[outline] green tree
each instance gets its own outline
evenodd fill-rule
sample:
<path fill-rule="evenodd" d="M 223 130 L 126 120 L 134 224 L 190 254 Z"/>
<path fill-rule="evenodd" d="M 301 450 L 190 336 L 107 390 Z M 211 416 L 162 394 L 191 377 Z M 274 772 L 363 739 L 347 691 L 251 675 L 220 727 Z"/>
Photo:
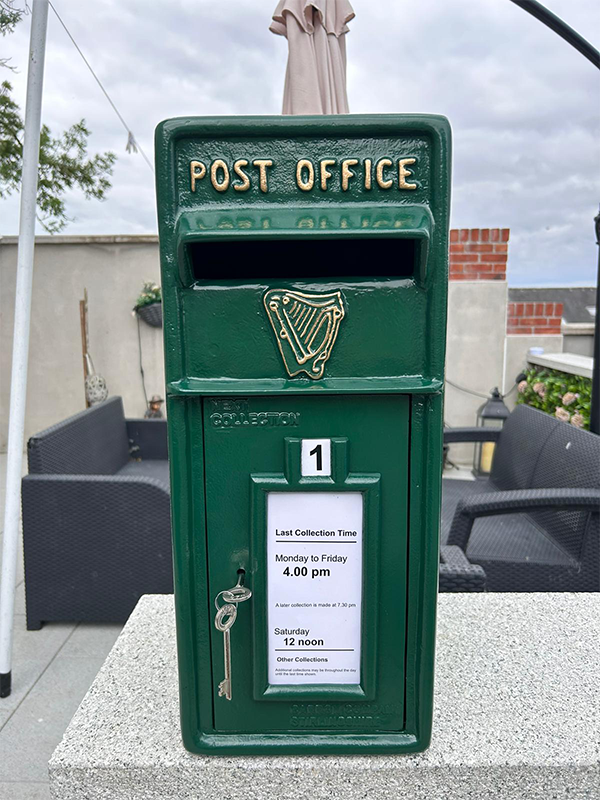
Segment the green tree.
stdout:
<path fill-rule="evenodd" d="M 109 179 L 117 156 L 110 152 L 89 156 L 87 149 L 90 132 L 86 125 L 85 120 L 81 120 L 57 137 L 53 137 L 48 127 L 44 124 L 41 129 L 37 204 L 39 221 L 48 232 L 54 233 L 63 229 L 70 220 L 66 212 L 65 193 L 72 188 L 79 188 L 87 198 L 103 199 L 111 186 Z M 24 123 L 18 105 L 11 96 L 12 86 L 7 80 L 0 84 L 0 198 L 5 198 L 20 189 L 22 163 Z M 0 0 L 0 34 L 4 36 L 13 31 L 24 12 L 15 7 L 14 0 Z M 0 66 L 11 68 L 6 59 L 0 59 Z"/>

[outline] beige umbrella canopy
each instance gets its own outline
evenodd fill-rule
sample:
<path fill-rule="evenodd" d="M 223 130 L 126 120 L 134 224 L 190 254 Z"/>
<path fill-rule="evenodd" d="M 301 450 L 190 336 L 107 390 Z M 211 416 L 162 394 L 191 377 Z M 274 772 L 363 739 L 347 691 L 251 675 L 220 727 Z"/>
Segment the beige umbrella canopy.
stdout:
<path fill-rule="evenodd" d="M 273 33 L 285 36 L 288 40 L 289 52 L 284 91 L 283 114 L 336 114 L 349 112 L 346 88 L 346 58 L 345 35 L 349 30 L 347 24 L 355 15 L 349 0 L 280 0 L 275 11 L 270 29 Z"/>

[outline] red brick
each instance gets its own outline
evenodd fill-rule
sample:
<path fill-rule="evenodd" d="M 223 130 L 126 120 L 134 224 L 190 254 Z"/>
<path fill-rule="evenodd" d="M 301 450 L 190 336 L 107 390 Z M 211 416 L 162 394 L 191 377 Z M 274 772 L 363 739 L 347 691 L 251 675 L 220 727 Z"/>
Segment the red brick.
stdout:
<path fill-rule="evenodd" d="M 494 250 L 494 246 L 490 244 L 469 244 L 465 246 L 466 252 L 487 253 L 492 253 Z"/>
<path fill-rule="evenodd" d="M 458 240 L 459 233 L 458 229 L 453 229 L 451 230 L 450 231 L 450 242 L 457 242 Z"/>
<path fill-rule="evenodd" d="M 519 324 L 519 319 L 518 317 L 508 316 L 507 321 L 507 325 L 513 327 L 517 327 Z"/>
<path fill-rule="evenodd" d="M 505 275 L 503 272 L 502 274 L 498 273 L 485 273 L 483 274 L 482 275 L 482 279 L 500 281 L 505 280 Z"/>
<path fill-rule="evenodd" d="M 501 239 L 504 243 L 509 241 L 510 229 L 502 229 L 501 232 Z"/>
<path fill-rule="evenodd" d="M 465 245 L 461 244 L 451 244 L 450 247 L 450 253 L 460 253 L 464 252 L 465 248 Z"/>
<path fill-rule="evenodd" d="M 557 317 L 562 317 L 563 311 L 563 304 L 561 303 L 555 303 L 554 306 L 554 315 Z"/>
<path fill-rule="evenodd" d="M 463 265 L 461 264 L 451 264 L 450 267 L 450 274 L 461 273 L 463 272 Z"/>
<path fill-rule="evenodd" d="M 494 264 L 493 271 L 499 273 L 505 273 L 506 271 L 506 264 L 496 263 L 498 264 Z"/>
<path fill-rule="evenodd" d="M 493 247 L 493 252 L 498 253 L 508 253 L 508 245 L 506 244 L 494 244 Z"/>
<path fill-rule="evenodd" d="M 561 327 L 562 323 L 562 318 L 551 318 L 547 320 L 547 324 L 550 325 L 554 326 Z"/>
<path fill-rule="evenodd" d="M 544 312 L 547 317 L 552 317 L 554 314 L 554 304 L 552 303 L 546 303 L 545 306 L 545 312 Z"/>
<path fill-rule="evenodd" d="M 533 315 L 534 311 L 533 312 L 534 306 L 532 303 L 528 303 L 524 304 L 524 310 L 523 315 L 528 317 Z"/>
<path fill-rule="evenodd" d="M 524 304 L 522 303 L 518 303 L 517 302 L 515 311 L 518 316 L 523 316 L 524 312 Z"/>
<path fill-rule="evenodd" d="M 546 318 L 542 317 L 538 318 L 539 317 L 521 317 L 521 325 L 538 326 L 544 326 L 548 324 Z"/>
<path fill-rule="evenodd" d="M 482 242 L 488 242 L 489 240 L 490 234 L 490 230 L 488 229 L 481 229 L 481 231 L 480 238 Z"/>
<path fill-rule="evenodd" d="M 473 243 L 479 241 L 479 237 L 480 229 L 470 229 L 470 239 Z"/>
<path fill-rule="evenodd" d="M 469 237 L 469 230 L 467 229 L 461 229 L 459 233 L 459 240 L 463 242 L 468 241 Z"/>
<path fill-rule="evenodd" d="M 479 272 L 481 268 L 479 264 L 469 263 L 467 263 L 463 265 L 463 271 L 469 273 L 475 273 Z"/>
<path fill-rule="evenodd" d="M 533 328 L 529 327 L 521 327 L 513 329 L 512 328 L 507 330 L 507 333 L 515 335 L 531 335 L 533 332 Z"/>
<path fill-rule="evenodd" d="M 535 303 L 535 308 L 534 312 L 536 316 L 539 316 L 544 315 L 544 305 L 541 303 L 537 303 L 536 305 Z"/>
<path fill-rule="evenodd" d="M 507 304 L 507 313 L 510 317 L 515 315 L 515 303 L 510 302 L 508 303 Z"/>
<path fill-rule="evenodd" d="M 494 243 L 495 242 L 499 241 L 500 235 L 499 229 L 495 228 L 490 230 L 491 239 Z"/>
<path fill-rule="evenodd" d="M 486 253 L 481 254 L 481 261 L 489 263 L 492 262 L 498 262 L 507 263 L 507 254 Z"/>
<path fill-rule="evenodd" d="M 450 280 L 471 280 L 471 276 L 470 276 L 463 274 L 459 274 L 451 273 L 449 277 Z"/>
<path fill-rule="evenodd" d="M 459 257 L 457 257 L 457 261 L 459 261 L 462 263 L 470 262 L 471 263 L 479 263 L 479 254 L 464 254 Z"/>
<path fill-rule="evenodd" d="M 557 335 L 561 333 L 560 327 L 555 328 L 547 327 L 545 328 L 535 328 L 534 331 L 535 334 L 546 335 Z"/>

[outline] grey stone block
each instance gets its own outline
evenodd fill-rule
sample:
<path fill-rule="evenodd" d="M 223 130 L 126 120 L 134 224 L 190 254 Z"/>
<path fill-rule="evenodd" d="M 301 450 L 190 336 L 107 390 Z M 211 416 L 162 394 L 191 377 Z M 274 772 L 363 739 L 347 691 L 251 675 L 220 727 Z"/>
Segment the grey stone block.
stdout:
<path fill-rule="evenodd" d="M 94 679 L 104 660 L 103 656 L 70 658 L 63 656 L 62 652 L 56 656 L 0 731 L 0 781 L 46 782 L 48 778 L 47 766 L 48 760 L 59 742 L 70 720 Z"/>
<path fill-rule="evenodd" d="M 425 754 L 400 756 L 292 757 L 199 757 L 184 751 L 179 732 L 174 624 L 172 598 L 156 596 L 142 598 L 50 761 L 50 785 L 54 798 L 97 800 L 265 800 L 351 800 L 355 798 L 379 800 L 485 800 L 493 798 L 504 800 L 586 800 L 599 794 L 600 710 L 600 595 L 572 594 L 441 595 L 439 609 L 435 719 L 432 746 Z"/>

